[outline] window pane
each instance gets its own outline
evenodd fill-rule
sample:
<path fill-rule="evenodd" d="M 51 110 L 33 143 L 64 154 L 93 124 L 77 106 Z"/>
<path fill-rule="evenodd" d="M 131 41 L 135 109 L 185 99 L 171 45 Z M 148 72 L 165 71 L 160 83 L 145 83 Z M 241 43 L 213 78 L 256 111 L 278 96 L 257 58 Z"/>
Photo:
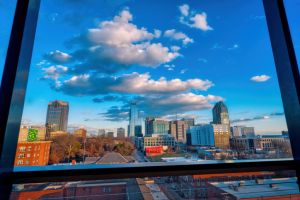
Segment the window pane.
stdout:
<path fill-rule="evenodd" d="M 297 59 L 298 63 L 298 67 L 299 67 L 300 51 L 300 30 L 299 25 L 300 23 L 298 10 L 300 9 L 300 2 L 291 0 L 284 0 L 284 4 L 286 9 L 286 12 L 291 33 Z"/>
<path fill-rule="evenodd" d="M 137 163 L 161 162 L 202 163 L 209 162 L 217 163 L 229 160 L 238 162 L 245 159 L 279 159 L 292 158 L 288 134 L 278 84 L 262 1 L 211 1 L 199 2 L 189 1 L 183 2 L 171 0 L 158 3 L 150 0 L 137 1 L 80 1 L 42 0 L 30 72 L 15 164 L 19 167 L 42 165 L 74 165 L 127 163 L 133 165 Z"/>
<path fill-rule="evenodd" d="M 9 1 L 0 1 L 0 28 L 1 26 L 0 33 L 0 80 L 2 80 L 2 74 L 3 72 L 6 55 L 8 45 L 11 29 L 12 24 L 15 10 L 16 4 L 16 0 L 13 0 Z"/>
<path fill-rule="evenodd" d="M 137 200 L 141 199 L 157 199 L 161 200 L 174 199 L 247 199 L 257 200 L 262 199 L 282 199 L 300 199 L 299 188 L 297 182 L 296 173 L 292 171 L 265 171 L 263 172 L 253 172 L 241 173 L 219 174 L 191 175 L 185 176 L 151 177 L 145 178 L 117 179 L 90 181 L 80 181 L 76 182 L 21 184 L 15 185 L 10 199 L 17 199 L 21 197 L 25 199 L 29 198 L 33 200 L 38 199 L 64 199 L 69 198 L 92 199 L 133 199 Z"/>

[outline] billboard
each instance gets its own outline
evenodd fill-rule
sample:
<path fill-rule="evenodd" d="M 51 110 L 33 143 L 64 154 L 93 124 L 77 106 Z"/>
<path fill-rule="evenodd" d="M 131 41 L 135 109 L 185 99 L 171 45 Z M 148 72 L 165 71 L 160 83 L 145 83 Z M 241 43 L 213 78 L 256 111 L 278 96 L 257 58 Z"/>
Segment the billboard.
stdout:
<path fill-rule="evenodd" d="M 30 142 L 37 141 L 38 135 L 38 130 L 36 129 L 29 128 L 28 132 L 27 141 Z"/>
<path fill-rule="evenodd" d="M 145 151 L 147 155 L 159 155 L 163 153 L 163 147 L 161 146 L 149 146 L 145 148 Z"/>

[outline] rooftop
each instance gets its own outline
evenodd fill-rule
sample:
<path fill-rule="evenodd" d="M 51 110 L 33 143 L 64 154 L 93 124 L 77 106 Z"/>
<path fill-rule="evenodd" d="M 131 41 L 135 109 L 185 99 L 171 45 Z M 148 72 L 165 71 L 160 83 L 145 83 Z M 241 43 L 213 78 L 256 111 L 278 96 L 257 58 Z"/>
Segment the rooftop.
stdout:
<path fill-rule="evenodd" d="M 247 198 L 252 198 L 278 196 L 282 196 L 295 194 L 299 194 L 299 189 L 296 178 L 277 178 L 273 179 L 258 179 L 257 181 L 253 180 L 241 181 L 216 182 L 214 182 L 209 183 L 220 189 L 238 198 L 238 199 Z"/>

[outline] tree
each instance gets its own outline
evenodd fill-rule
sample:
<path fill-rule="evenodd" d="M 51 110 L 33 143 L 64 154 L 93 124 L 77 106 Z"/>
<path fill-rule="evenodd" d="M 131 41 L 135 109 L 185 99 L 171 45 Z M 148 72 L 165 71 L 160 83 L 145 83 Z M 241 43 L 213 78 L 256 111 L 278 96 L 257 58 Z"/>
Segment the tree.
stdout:
<path fill-rule="evenodd" d="M 63 162 L 70 161 L 70 159 L 76 157 L 78 154 L 79 156 L 79 151 L 81 147 L 81 145 L 77 138 L 72 135 L 64 135 L 53 138 L 51 145 L 50 156 L 49 163 L 52 164 Z"/>

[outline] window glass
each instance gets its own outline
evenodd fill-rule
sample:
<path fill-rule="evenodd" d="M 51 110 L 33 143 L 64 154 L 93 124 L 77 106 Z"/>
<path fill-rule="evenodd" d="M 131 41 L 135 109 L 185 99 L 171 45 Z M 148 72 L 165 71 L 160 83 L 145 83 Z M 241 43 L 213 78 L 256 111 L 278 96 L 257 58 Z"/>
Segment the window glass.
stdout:
<path fill-rule="evenodd" d="M 299 67 L 300 51 L 300 30 L 299 26 L 300 22 L 298 10 L 300 9 L 300 2 L 298 1 L 288 0 L 284 0 L 284 4 L 286 9 L 286 12 L 290 29 L 292 37 L 293 42 L 298 64 L 298 68 Z"/>
<path fill-rule="evenodd" d="M 247 159 L 288 159 L 292 157 L 287 129 L 262 2 L 258 0 L 252 1 L 176 1 L 172 0 L 159 2 L 149 0 L 135 1 L 113 1 L 99 0 L 80 1 L 42 0 L 26 94 L 25 104 L 19 136 L 18 150 L 22 145 L 31 156 L 24 158 L 24 163 L 16 159 L 16 165 L 27 166 L 25 158 L 33 166 L 37 165 L 74 166 L 126 163 L 130 164 L 156 162 L 202 163 L 207 161 L 216 163 L 228 160 L 237 162 Z"/>
<path fill-rule="evenodd" d="M 171 199 L 179 200 L 184 199 L 249 199 L 253 200 L 266 199 L 299 199 L 300 197 L 295 171 L 283 171 L 281 172 L 265 171 L 263 172 L 250 172 L 223 174 L 190 175 L 184 176 L 152 177 L 143 178 L 117 179 L 86 181 L 54 183 L 56 182 L 48 183 L 22 184 L 14 185 L 11 199 L 17 199 L 21 197 L 25 199 L 29 198 L 33 200 L 38 199 L 64 199 L 68 198 L 95 199 L 133 199 L 137 200 L 152 199 L 166 200 Z"/>
<path fill-rule="evenodd" d="M 16 0 L 7 1 L 3 1 L 1 0 L 0 3 L 0 49 L 0 80 L 2 80 L 2 74 L 3 72 L 6 55 L 8 44 L 10 36 L 11 28 L 16 5 Z"/>

